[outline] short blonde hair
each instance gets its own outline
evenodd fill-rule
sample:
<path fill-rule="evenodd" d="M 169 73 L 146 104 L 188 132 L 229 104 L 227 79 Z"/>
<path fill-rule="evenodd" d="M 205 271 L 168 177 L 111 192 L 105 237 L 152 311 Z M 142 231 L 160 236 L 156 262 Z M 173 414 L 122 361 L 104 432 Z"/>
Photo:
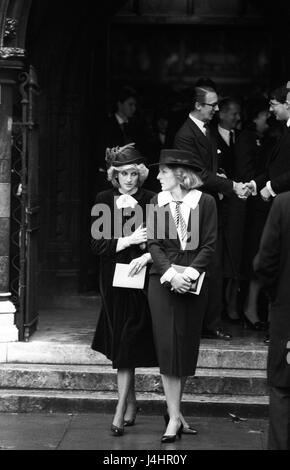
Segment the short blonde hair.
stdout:
<path fill-rule="evenodd" d="M 169 168 L 171 168 L 175 176 L 179 182 L 182 189 L 188 191 L 199 188 L 204 185 L 201 179 L 194 171 L 187 167 L 176 167 L 172 166 Z"/>
<path fill-rule="evenodd" d="M 139 164 L 134 164 L 130 165 L 127 165 L 119 167 L 117 167 L 111 166 L 107 171 L 108 178 L 107 178 L 112 184 L 115 188 L 119 188 L 120 186 L 118 179 L 118 173 L 119 173 L 125 170 L 132 169 L 136 170 L 138 173 L 138 187 L 141 187 L 144 183 L 148 177 L 149 173 L 149 169 L 143 164 L 137 165 Z"/>

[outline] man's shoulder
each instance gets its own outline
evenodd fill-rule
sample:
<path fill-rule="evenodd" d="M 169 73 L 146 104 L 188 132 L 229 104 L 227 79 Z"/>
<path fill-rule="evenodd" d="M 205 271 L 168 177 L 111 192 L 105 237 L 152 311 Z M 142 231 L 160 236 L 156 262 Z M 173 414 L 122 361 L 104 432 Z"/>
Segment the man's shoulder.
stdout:
<path fill-rule="evenodd" d="M 192 130 L 194 127 L 195 126 L 197 127 L 195 123 L 188 117 L 182 125 L 179 130 L 179 132 L 186 130 Z"/>
<path fill-rule="evenodd" d="M 289 212 L 290 204 L 290 191 L 286 191 L 288 192 L 284 192 L 276 196 L 274 200 L 274 204 L 277 206 L 278 205 L 287 207 L 287 208 Z"/>
<path fill-rule="evenodd" d="M 177 133 L 176 136 L 177 140 L 180 137 L 189 137 L 194 139 L 200 131 L 199 130 L 198 126 L 189 118 L 188 118 L 181 127 Z"/>

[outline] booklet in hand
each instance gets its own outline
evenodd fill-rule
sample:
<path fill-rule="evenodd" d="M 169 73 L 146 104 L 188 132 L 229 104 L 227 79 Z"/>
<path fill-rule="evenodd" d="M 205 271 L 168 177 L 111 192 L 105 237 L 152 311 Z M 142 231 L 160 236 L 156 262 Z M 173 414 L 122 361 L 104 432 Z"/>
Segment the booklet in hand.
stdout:
<path fill-rule="evenodd" d="M 115 272 L 113 280 L 113 287 L 139 289 L 143 290 L 145 285 L 146 270 L 147 268 L 146 266 L 137 274 L 132 277 L 129 277 L 130 268 L 130 264 L 117 263 L 116 265 Z"/>
<path fill-rule="evenodd" d="M 196 281 L 192 281 L 191 286 L 189 293 L 196 295 L 199 295 L 204 281 L 205 275 L 206 273 L 204 272 L 200 274 L 200 275 Z M 185 270 L 188 267 L 173 264 L 172 266 L 177 272 L 182 274 Z"/>

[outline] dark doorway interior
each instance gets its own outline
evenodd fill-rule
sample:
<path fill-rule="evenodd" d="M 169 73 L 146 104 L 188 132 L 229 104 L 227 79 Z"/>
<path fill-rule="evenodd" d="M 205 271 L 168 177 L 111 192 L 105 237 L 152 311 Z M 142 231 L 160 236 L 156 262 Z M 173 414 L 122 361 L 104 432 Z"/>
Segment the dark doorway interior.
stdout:
<path fill-rule="evenodd" d="M 66 2 L 44 0 L 34 1 L 30 17 L 27 39 L 28 63 L 33 64 L 37 72 L 41 93 L 39 98 L 40 176 L 41 227 L 40 234 L 40 297 L 44 306 L 54 294 L 65 295 L 96 290 L 95 261 L 90 254 L 89 244 L 90 222 L 90 211 L 96 191 L 95 182 L 97 167 L 97 159 L 96 142 L 98 138 L 100 117 L 105 114 L 106 90 L 106 36 L 107 32 L 106 19 L 111 12 L 102 10 L 92 9 L 91 2 L 70 3 L 69 9 Z"/>
<path fill-rule="evenodd" d="M 212 76 L 220 87 L 221 93 L 247 94 L 260 85 L 264 91 L 285 78 L 288 70 L 282 55 L 276 55 L 282 35 L 276 38 L 265 23 L 258 27 L 244 24 L 237 27 L 223 24 L 207 25 L 145 24 L 137 26 L 124 20 L 110 21 L 126 2 L 71 2 L 68 9 L 67 3 L 56 0 L 34 0 L 31 12 L 27 38 L 28 64 L 33 64 L 36 69 L 41 90 L 39 112 L 40 136 L 40 191 L 41 213 L 40 250 L 40 297 L 44 306 L 56 292 L 63 295 L 96 291 L 97 279 L 97 260 L 90 254 L 90 211 L 98 187 L 97 168 L 103 161 L 103 155 L 98 153 L 99 142 L 102 136 L 104 116 L 110 108 L 112 92 L 122 84 L 133 85 L 142 97 L 142 110 L 149 120 L 156 106 L 171 103 L 169 99 L 186 90 L 199 75 Z"/>

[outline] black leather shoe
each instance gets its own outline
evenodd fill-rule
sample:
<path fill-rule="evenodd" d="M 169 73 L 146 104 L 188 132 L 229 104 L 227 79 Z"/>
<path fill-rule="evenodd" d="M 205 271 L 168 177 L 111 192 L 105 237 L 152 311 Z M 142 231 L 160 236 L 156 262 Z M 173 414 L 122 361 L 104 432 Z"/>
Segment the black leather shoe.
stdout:
<path fill-rule="evenodd" d="M 267 331 L 268 327 L 268 326 L 267 322 L 264 322 L 258 321 L 254 323 L 250 321 L 248 317 L 244 314 L 246 313 L 242 313 L 242 318 L 243 324 L 245 329 L 250 329 L 256 331 Z"/>
<path fill-rule="evenodd" d="M 228 340 L 232 339 L 232 335 L 220 329 L 215 329 L 217 330 L 204 330 L 202 333 L 202 338 L 210 339 L 227 340 Z"/>
<path fill-rule="evenodd" d="M 163 435 L 161 439 L 161 443 L 173 443 L 175 442 L 177 437 L 181 440 L 183 428 L 183 424 L 181 424 L 175 435 Z"/>
<path fill-rule="evenodd" d="M 135 412 L 135 416 L 132 419 L 128 420 L 124 420 L 124 427 L 131 427 L 135 425 L 135 424 L 137 413 L 141 411 L 141 408 L 137 407 Z"/>
<path fill-rule="evenodd" d="M 263 341 L 265 343 L 263 344 L 269 345 L 270 341 L 270 336 L 268 335 L 267 334 Z"/>
<path fill-rule="evenodd" d="M 182 430 L 182 434 L 186 434 L 197 435 L 198 433 L 199 432 L 190 425 L 186 426 L 183 426 Z M 168 413 L 165 413 L 164 416 L 164 420 L 167 428 L 170 419 Z"/>
<path fill-rule="evenodd" d="M 124 428 L 120 428 L 112 424 L 111 427 L 111 431 L 113 436 L 118 437 L 120 437 L 124 435 Z"/>

